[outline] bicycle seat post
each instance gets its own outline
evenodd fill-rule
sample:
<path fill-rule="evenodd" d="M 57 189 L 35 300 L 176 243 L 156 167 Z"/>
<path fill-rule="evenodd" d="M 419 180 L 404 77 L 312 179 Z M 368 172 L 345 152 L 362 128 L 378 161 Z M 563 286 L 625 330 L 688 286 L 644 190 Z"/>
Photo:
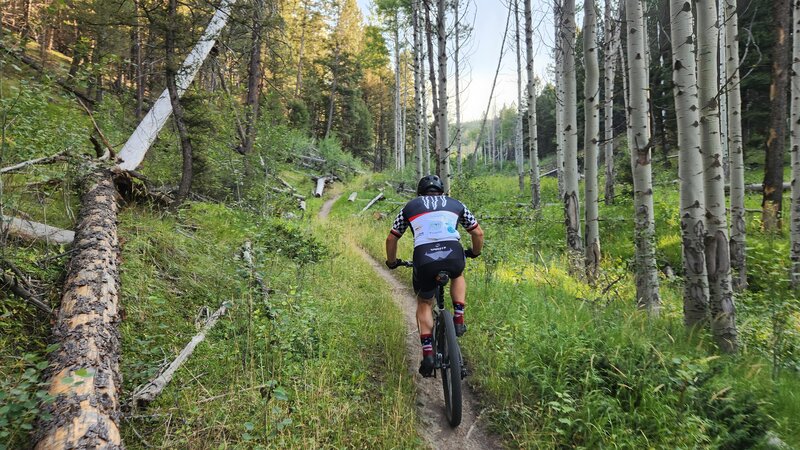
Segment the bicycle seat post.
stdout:
<path fill-rule="evenodd" d="M 436 279 L 439 294 L 437 298 L 437 305 L 440 310 L 444 308 L 444 288 L 448 283 L 450 278 L 450 274 L 446 271 L 442 271 L 437 274 Z"/>

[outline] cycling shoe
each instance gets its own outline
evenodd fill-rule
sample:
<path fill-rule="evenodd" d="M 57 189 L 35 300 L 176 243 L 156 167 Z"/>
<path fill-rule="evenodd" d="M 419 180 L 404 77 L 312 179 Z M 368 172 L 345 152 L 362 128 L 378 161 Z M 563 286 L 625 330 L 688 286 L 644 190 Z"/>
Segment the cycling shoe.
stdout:
<path fill-rule="evenodd" d="M 462 323 L 463 324 L 454 324 L 455 328 L 456 336 L 459 337 L 463 336 L 466 333 L 467 329 L 466 325 Z"/>
<path fill-rule="evenodd" d="M 420 365 L 419 372 L 423 377 L 433 377 L 434 368 L 435 364 L 433 355 L 426 355 L 422 360 Z"/>

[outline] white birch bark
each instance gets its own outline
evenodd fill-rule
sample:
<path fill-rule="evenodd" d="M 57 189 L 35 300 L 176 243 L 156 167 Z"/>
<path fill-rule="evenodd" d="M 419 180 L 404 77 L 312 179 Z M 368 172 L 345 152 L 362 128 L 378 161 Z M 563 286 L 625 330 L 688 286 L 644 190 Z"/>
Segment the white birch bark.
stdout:
<path fill-rule="evenodd" d="M 616 179 L 614 160 L 614 140 L 613 117 L 615 75 L 619 42 L 619 27 L 615 22 L 612 9 L 611 0 L 605 0 L 605 14 L 604 85 L 605 96 L 604 107 L 604 139 L 605 179 L 605 205 L 613 205 L 615 193 L 614 184 Z"/>
<path fill-rule="evenodd" d="M 735 310 L 731 286 L 730 261 L 724 183 L 722 148 L 719 136 L 720 128 L 717 95 L 718 65 L 717 61 L 718 45 L 716 0 L 698 0 L 697 5 L 698 79 L 698 87 L 700 114 L 701 149 L 704 156 L 704 175 L 707 225 L 706 248 L 706 261 L 709 285 L 709 307 L 711 315 L 711 330 L 717 344 L 723 351 L 734 352 L 737 348 L 737 332 L 735 322 Z"/>
<path fill-rule="evenodd" d="M 791 219 L 790 229 L 791 247 L 790 253 L 791 261 L 791 284 L 793 289 L 797 290 L 800 286 L 800 121 L 800 0 L 792 0 L 794 34 L 793 32 L 793 49 L 792 68 L 790 72 L 791 94 L 791 111 L 790 132 L 792 171 L 791 211 L 790 215 Z"/>
<path fill-rule="evenodd" d="M 720 118 L 720 137 L 723 159 L 723 172 L 726 179 L 729 179 L 730 155 L 730 140 L 728 101 L 729 95 L 727 91 L 730 86 L 728 77 L 728 73 L 727 36 L 728 24 L 725 19 L 725 8 L 724 4 L 728 0 L 718 0 L 718 33 L 719 39 L 718 46 L 719 50 L 718 57 L 718 66 L 719 70 L 718 79 L 718 83 Z"/>
<path fill-rule="evenodd" d="M 523 108 L 522 101 L 523 97 L 522 90 L 522 73 L 521 50 L 520 28 L 519 7 L 519 0 L 514 0 L 515 30 L 515 34 L 517 73 L 517 112 L 515 134 L 515 157 L 520 193 L 525 193 L 525 178 L 523 144 Z"/>
<path fill-rule="evenodd" d="M 599 72 L 596 29 L 597 18 L 594 0 L 584 0 L 584 15 L 583 40 L 585 75 L 584 92 L 584 102 L 585 126 L 584 130 L 585 204 L 585 225 L 586 229 L 585 242 L 585 261 L 587 276 L 590 281 L 595 279 L 601 255 L 600 251 L 598 189 L 598 167 L 597 163 L 599 142 Z"/>
<path fill-rule="evenodd" d="M 415 142 L 416 168 L 417 178 L 420 179 L 425 176 L 423 164 L 423 146 L 422 104 L 421 97 L 422 89 L 421 82 L 422 78 L 421 63 L 421 42 L 419 18 L 419 4 L 418 0 L 412 0 L 413 49 L 414 59 L 414 100 L 415 122 Z"/>
<path fill-rule="evenodd" d="M 731 229 L 730 243 L 731 263 L 733 271 L 732 278 L 734 289 L 741 290 L 746 289 L 747 283 L 745 257 L 745 244 L 746 240 L 745 219 L 746 212 L 744 203 L 745 191 L 742 126 L 741 119 L 742 105 L 740 87 L 739 64 L 739 52 L 737 0 L 723 0 L 726 19 L 724 23 L 727 49 L 725 63 L 728 78 L 727 91 L 728 106 L 727 104 L 730 179 Z"/>
<path fill-rule="evenodd" d="M 446 0 L 438 0 L 437 25 L 439 77 L 438 83 L 439 95 L 438 121 L 439 141 L 437 156 L 440 162 L 441 173 L 439 175 L 443 183 L 445 193 L 450 193 L 450 168 L 449 145 L 448 120 L 447 74 L 447 50 L 446 46 L 447 42 L 446 27 Z"/>
<path fill-rule="evenodd" d="M 527 91 L 528 99 L 527 106 L 529 141 L 529 148 L 530 178 L 532 207 L 537 210 L 541 208 L 540 189 L 540 177 L 538 153 L 538 136 L 537 121 L 536 98 L 536 81 L 534 77 L 533 64 L 533 28 L 531 0 L 525 0 L 525 16 L 526 50 Z"/>
<path fill-rule="evenodd" d="M 562 33 L 564 37 L 562 41 L 563 47 L 564 111 L 563 126 L 565 137 L 564 158 L 564 194 L 562 198 L 564 208 L 567 239 L 568 248 L 575 252 L 576 256 L 582 254 L 582 244 L 580 218 L 580 210 L 577 155 L 577 103 L 575 57 L 576 26 L 575 21 L 575 0 L 564 0 L 563 5 Z"/>
<path fill-rule="evenodd" d="M 459 0 L 454 0 L 454 18 L 455 22 L 454 29 L 455 47 L 454 51 L 455 83 L 455 102 L 456 124 L 456 137 L 457 159 L 457 172 L 460 176 L 462 172 L 462 161 L 463 157 L 462 150 L 462 137 L 460 91 L 460 31 Z"/>
<path fill-rule="evenodd" d="M 670 0 L 671 32 L 673 67 L 674 97 L 678 131 L 680 194 L 680 209 L 684 279 L 684 324 L 690 328 L 707 322 L 708 312 L 708 290 L 705 257 L 704 189 L 702 168 L 703 162 L 700 146 L 700 131 L 695 54 L 695 46 L 693 38 L 693 17 L 691 8 L 683 8 L 687 0 Z"/>
<path fill-rule="evenodd" d="M 646 50 L 642 5 L 639 0 L 625 0 L 626 20 L 628 32 L 627 39 L 630 119 L 628 125 L 629 131 L 634 190 L 635 277 L 638 306 L 653 315 L 657 315 L 660 309 L 659 280 L 655 257 L 655 229 L 653 209 L 653 191 L 651 167 L 651 142 L 648 103 L 649 86 L 647 77 Z"/>
<path fill-rule="evenodd" d="M 399 30 L 399 8 L 396 8 L 394 14 L 393 34 L 394 38 L 395 68 L 394 106 L 394 145 L 395 165 L 396 169 L 403 170 L 401 151 L 402 153 L 401 142 L 401 117 L 400 94 L 401 85 L 400 45 Z"/>
<path fill-rule="evenodd" d="M 145 117 L 139 124 L 118 155 L 119 167 L 124 170 L 133 170 L 137 168 L 152 145 L 171 114 L 172 108 L 168 90 L 165 89 Z M 206 58 L 215 44 L 217 38 L 227 23 L 232 6 L 236 3 L 236 0 L 223 0 L 200 39 L 186 58 L 176 77 L 177 94 L 181 97 L 191 84 Z"/>
<path fill-rule="evenodd" d="M 565 144 L 564 121 L 564 101 L 563 78 L 564 74 L 563 67 L 563 52 L 564 42 L 562 31 L 562 0 L 554 0 L 554 18 L 555 40 L 554 56 L 555 64 L 555 78 L 556 112 L 555 116 L 556 128 L 556 169 L 558 184 L 559 199 L 563 199 L 565 194 L 564 181 L 564 148 Z"/>

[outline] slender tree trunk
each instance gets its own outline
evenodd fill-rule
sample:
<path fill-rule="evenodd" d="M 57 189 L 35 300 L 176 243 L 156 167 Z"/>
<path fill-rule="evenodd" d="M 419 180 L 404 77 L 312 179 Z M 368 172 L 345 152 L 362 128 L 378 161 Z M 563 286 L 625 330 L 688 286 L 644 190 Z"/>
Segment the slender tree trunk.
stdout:
<path fill-rule="evenodd" d="M 135 114 L 137 119 L 141 119 L 144 113 L 144 104 L 145 89 L 143 61 L 142 40 L 142 28 L 140 20 L 140 0 L 134 0 L 134 11 L 133 50 L 132 58 L 135 65 L 134 73 L 136 93 L 136 105 Z"/>
<path fill-rule="evenodd" d="M 768 136 L 764 180 L 764 191 L 762 203 L 762 227 L 768 231 L 779 231 L 782 226 L 782 193 L 787 107 L 787 92 L 789 62 L 788 41 L 790 14 L 789 0 L 774 0 L 772 4 L 773 10 L 773 23 L 776 39 L 773 49 L 772 80 L 770 88 L 771 114 Z"/>
<path fill-rule="evenodd" d="M 119 246 L 117 236 L 117 211 L 116 192 L 109 171 L 96 171 L 86 179 L 88 188 L 82 198 L 73 248 L 77 250 L 68 265 L 61 303 L 53 330 L 53 339 L 61 346 L 49 356 L 50 364 L 46 373 L 49 384 L 49 393 L 56 401 L 44 404 L 36 436 L 36 449 L 94 448 L 121 449 L 122 445 L 119 428 L 120 412 L 119 392 L 122 387 L 122 378 L 119 370 L 120 340 L 118 325 L 121 321 L 119 299 Z"/>
<path fill-rule="evenodd" d="M 449 142 L 448 129 L 448 116 L 447 75 L 447 45 L 446 22 L 446 0 L 438 0 L 437 28 L 438 46 L 439 78 L 439 103 L 438 114 L 439 142 L 437 150 L 437 155 L 440 162 L 440 171 L 439 175 L 442 180 L 445 192 L 450 193 L 450 178 L 451 174 L 450 167 Z"/>
<path fill-rule="evenodd" d="M 709 285 L 709 304 L 712 332 L 719 348 L 727 352 L 735 352 L 737 347 L 737 332 L 735 322 L 735 309 L 732 295 L 729 246 L 721 143 L 719 137 L 719 111 L 716 84 L 718 77 L 718 65 L 717 61 L 718 45 L 716 0 L 701 0 L 697 2 L 698 86 L 700 117 L 701 148 L 704 158 L 705 201 L 707 222 L 706 251 L 706 261 Z"/>
<path fill-rule="evenodd" d="M 401 94 L 401 71 L 400 58 L 399 15 L 399 8 L 395 8 L 394 14 L 393 27 L 395 65 L 394 108 L 394 141 L 395 167 L 400 170 L 404 169 L 401 152 L 403 152 L 402 146 L 401 129 L 401 102 L 400 98 Z"/>
<path fill-rule="evenodd" d="M 652 315 L 657 315 L 660 309 L 659 280 L 655 257 L 655 228 L 653 206 L 653 189 L 651 169 L 651 140 L 648 113 L 648 94 L 649 88 L 646 64 L 646 44 L 644 40 L 644 26 L 642 6 L 640 0 L 625 0 L 628 31 L 627 40 L 629 83 L 630 87 L 629 100 L 630 119 L 629 126 L 631 157 L 634 187 L 635 267 L 636 276 L 637 303 L 640 308 L 645 309 Z"/>
<path fill-rule="evenodd" d="M 596 278 L 601 256 L 599 228 L 598 158 L 599 136 L 599 70 L 596 31 L 596 24 L 597 18 L 594 0 L 584 0 L 584 17 L 583 40 L 585 75 L 584 94 L 585 131 L 584 135 L 585 199 L 585 216 L 586 236 L 585 261 L 588 280 L 592 281 Z"/>
<path fill-rule="evenodd" d="M 556 168 L 558 184 L 559 198 L 563 199 L 565 195 L 564 174 L 564 148 L 566 143 L 565 139 L 564 124 L 564 107 L 565 103 L 564 92 L 564 57 L 565 47 L 563 33 L 563 22 L 562 0 L 554 0 L 555 46 L 554 52 L 555 68 L 556 118 L 555 116 L 556 128 Z"/>
<path fill-rule="evenodd" d="M 431 164 L 430 135 L 430 129 L 428 121 L 428 97 L 426 87 L 426 82 L 424 78 L 425 66 L 425 58 L 423 57 L 422 42 L 420 42 L 420 81 L 422 92 L 422 121 L 424 134 L 423 137 L 423 154 L 424 172 L 426 175 L 431 173 Z M 420 38 L 422 38 L 422 30 L 420 30 Z M 422 22 L 421 17 L 419 22 Z"/>
<path fill-rule="evenodd" d="M 334 60 L 332 70 L 332 80 L 331 91 L 329 100 L 328 115 L 324 137 L 326 140 L 329 136 L 332 128 L 335 102 L 335 97 L 338 87 L 338 69 L 340 53 L 340 50 L 337 45 L 334 51 Z"/>
<path fill-rule="evenodd" d="M 521 45 L 520 29 L 519 6 L 519 0 L 514 0 L 515 30 L 515 43 L 517 70 L 517 112 L 515 132 L 515 159 L 517 170 L 520 193 L 524 195 L 525 189 L 525 174 L 523 144 L 523 109 L 522 78 Z"/>
<path fill-rule="evenodd" d="M 800 289 L 800 0 L 792 0 L 793 20 L 794 27 L 793 34 L 793 52 L 791 76 L 791 127 L 790 131 L 792 159 L 792 187 L 791 228 L 790 232 L 791 242 L 790 256 L 792 261 L 791 274 L 791 285 L 794 290 Z"/>
<path fill-rule="evenodd" d="M 614 139 L 613 119 L 614 93 L 614 86 L 617 57 L 616 53 L 619 46 L 619 27 L 614 21 L 611 0 L 605 0 L 604 65 L 604 88 L 605 92 L 604 111 L 604 148 L 605 170 L 605 204 L 610 205 L 614 203 L 615 189 Z"/>
<path fill-rule="evenodd" d="M 564 184 L 565 192 L 562 198 L 564 207 L 567 241 L 568 248 L 574 252 L 576 257 L 582 253 L 582 244 L 580 219 L 579 178 L 577 159 L 577 103 L 575 57 L 576 28 L 575 19 L 575 0 L 564 0 L 563 5 L 562 30 L 564 92 L 564 118 L 563 125 L 566 144 L 564 150 Z M 576 262 L 582 258 L 577 258 Z"/>
<path fill-rule="evenodd" d="M 307 24 L 309 12 L 309 6 L 310 0 L 306 0 L 304 3 L 303 12 L 303 18 L 301 22 L 301 29 L 300 44 L 298 52 L 298 59 L 296 79 L 295 90 L 294 95 L 296 99 L 300 97 L 302 86 L 302 74 L 304 59 L 304 55 L 306 35 Z"/>
<path fill-rule="evenodd" d="M 251 43 L 252 45 L 248 70 L 248 84 L 246 102 L 246 124 L 245 139 L 242 143 L 241 150 L 242 154 L 247 154 L 251 153 L 253 148 L 256 134 L 256 124 L 258 119 L 259 103 L 262 75 L 261 67 L 262 63 L 262 49 L 264 13 L 264 0 L 253 0 L 253 25 Z"/>
<path fill-rule="evenodd" d="M 540 179 L 538 151 L 537 111 L 536 106 L 536 81 L 534 77 L 533 64 L 533 28 L 531 0 L 525 0 L 526 44 L 526 59 L 528 106 L 527 114 L 528 118 L 529 150 L 531 192 L 532 206 L 535 210 L 539 210 L 541 206 L 540 191 Z"/>
<path fill-rule="evenodd" d="M 729 82 L 728 63 L 729 57 L 727 54 L 727 34 L 728 24 L 725 19 L 725 8 L 724 3 L 728 0 L 717 0 L 718 28 L 718 69 L 719 67 L 718 81 L 720 121 L 720 137 L 723 160 L 723 173 L 726 180 L 730 178 L 730 146 L 731 138 L 729 135 L 729 113 L 728 104 L 729 94 L 728 90 L 731 86 Z"/>
<path fill-rule="evenodd" d="M 678 130 L 680 194 L 680 210 L 682 239 L 684 278 L 684 324 L 689 327 L 694 327 L 704 324 L 708 317 L 708 290 L 705 257 L 704 187 L 702 170 L 703 156 L 700 147 L 700 120 L 697 87 L 695 52 L 693 36 L 693 18 L 691 8 L 684 8 L 685 0 L 671 0 L 671 38 L 673 49 L 673 87 Z"/>
<path fill-rule="evenodd" d="M 429 79 L 431 87 L 431 98 L 433 118 L 433 126 L 432 135 L 434 139 L 434 153 L 436 157 L 436 166 L 435 170 L 438 175 L 441 171 L 440 166 L 440 160 L 438 150 L 438 143 L 440 142 L 439 131 L 439 104 L 437 83 L 436 74 L 436 67 L 434 63 L 434 58 L 435 50 L 433 44 L 433 30 L 430 18 L 430 7 L 429 0 L 423 0 L 426 10 L 425 19 L 425 23 L 429 72 Z M 432 168 L 427 172 L 431 174 Z"/>
<path fill-rule="evenodd" d="M 454 0 L 454 18 L 455 22 L 454 26 L 455 44 L 454 62 L 455 74 L 455 102 L 456 124 L 456 137 L 457 159 L 457 170 L 458 176 L 462 174 L 463 157 L 462 150 L 462 139 L 460 81 L 460 34 L 461 30 L 460 23 L 460 19 L 459 0 Z"/>
<path fill-rule="evenodd" d="M 725 31 L 727 51 L 727 57 L 725 61 L 727 76 L 727 99 L 729 152 L 730 158 L 730 185 L 731 225 L 730 248 L 733 286 L 734 290 L 745 290 L 747 283 L 745 256 L 745 246 L 746 238 L 745 219 L 744 162 L 741 115 L 742 107 L 740 88 L 739 65 L 739 52 L 737 0 L 723 0 L 725 15 L 724 27 Z"/>
<path fill-rule="evenodd" d="M 191 189 L 193 174 L 193 152 L 188 130 L 184 121 L 184 112 L 180 103 L 180 96 L 176 85 L 177 65 L 174 54 L 175 50 L 175 35 L 177 23 L 177 0 L 169 0 L 165 39 L 166 57 L 166 82 L 172 107 L 174 121 L 179 134 L 182 157 L 182 174 L 178 192 L 173 203 L 173 207 L 180 205 L 187 197 Z"/>
<path fill-rule="evenodd" d="M 419 21 L 419 0 L 412 0 L 413 49 L 414 57 L 414 99 L 415 121 L 415 143 L 416 165 L 417 178 L 420 179 L 426 174 L 423 171 L 423 143 L 422 104 L 421 97 L 422 91 L 421 80 L 422 76 L 421 61 L 421 41 Z"/>

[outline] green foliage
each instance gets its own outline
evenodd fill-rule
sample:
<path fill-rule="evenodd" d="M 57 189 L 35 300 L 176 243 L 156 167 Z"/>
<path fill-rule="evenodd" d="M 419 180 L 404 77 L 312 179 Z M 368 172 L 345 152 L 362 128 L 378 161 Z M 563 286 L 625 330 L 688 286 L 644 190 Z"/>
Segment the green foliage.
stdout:
<path fill-rule="evenodd" d="M 13 376 L 0 378 L 0 450 L 12 448 L 22 444 L 27 440 L 27 435 L 32 431 L 34 422 L 40 415 L 42 405 L 55 400 L 47 393 L 48 384 L 43 381 L 43 373 L 48 364 L 38 353 L 27 353 L 16 359 L 11 368 Z"/>

